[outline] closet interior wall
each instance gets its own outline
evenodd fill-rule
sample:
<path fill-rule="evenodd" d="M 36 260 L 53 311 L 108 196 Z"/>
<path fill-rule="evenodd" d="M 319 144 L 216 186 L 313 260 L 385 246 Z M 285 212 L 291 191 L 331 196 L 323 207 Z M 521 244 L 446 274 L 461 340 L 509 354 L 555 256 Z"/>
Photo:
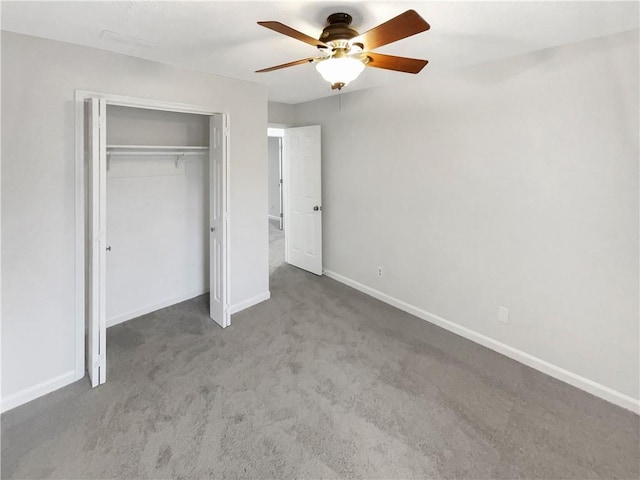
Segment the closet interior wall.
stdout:
<path fill-rule="evenodd" d="M 107 117 L 107 236 L 106 299 L 107 326 L 111 326 L 149 312 L 209 292 L 209 250 L 208 217 L 209 182 L 208 151 L 204 150 L 183 156 L 177 151 L 164 151 L 161 147 L 172 146 L 209 147 L 209 116 L 114 106 L 107 106 Z M 147 146 L 151 147 L 128 153 L 114 153 L 113 145 Z"/>

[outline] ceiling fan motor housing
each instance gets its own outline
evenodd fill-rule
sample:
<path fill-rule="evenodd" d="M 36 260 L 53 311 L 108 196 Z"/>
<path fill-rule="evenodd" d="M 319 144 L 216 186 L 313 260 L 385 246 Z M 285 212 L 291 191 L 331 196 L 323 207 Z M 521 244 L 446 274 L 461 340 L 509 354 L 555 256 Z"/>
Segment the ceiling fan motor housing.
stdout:
<path fill-rule="evenodd" d="M 327 19 L 328 24 L 323 30 L 319 40 L 330 45 L 334 48 L 350 48 L 349 42 L 352 38 L 356 37 L 360 34 L 350 27 L 352 20 L 351 15 L 344 13 L 333 13 Z"/>

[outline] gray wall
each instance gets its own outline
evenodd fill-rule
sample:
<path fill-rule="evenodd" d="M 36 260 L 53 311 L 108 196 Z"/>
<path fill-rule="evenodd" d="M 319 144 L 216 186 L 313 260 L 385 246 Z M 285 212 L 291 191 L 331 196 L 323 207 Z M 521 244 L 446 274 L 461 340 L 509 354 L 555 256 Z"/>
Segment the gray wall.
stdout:
<path fill-rule="evenodd" d="M 209 116 L 135 108 L 107 105 L 107 140 L 108 144 L 166 145 L 201 146 L 209 146 Z"/>
<path fill-rule="evenodd" d="M 531 355 L 633 399 L 639 399 L 639 259 L 638 32 L 634 31 L 478 66 L 446 77 L 433 75 L 429 69 L 399 85 L 342 95 L 342 110 L 337 109 L 335 97 L 295 106 L 296 125 L 323 125 L 324 267 L 377 291 Z M 510 308 L 510 324 L 497 322 L 499 304 Z M 376 264 L 384 267 L 384 277 L 376 277 Z"/>
<path fill-rule="evenodd" d="M 268 102 L 268 120 L 270 124 L 274 124 L 284 126 L 291 126 L 294 121 L 294 105 L 285 104 L 276 102 Z"/>
<path fill-rule="evenodd" d="M 76 354 L 82 346 L 76 344 L 74 265 L 75 255 L 75 136 L 74 89 L 80 89 L 198 105 L 230 113 L 231 221 L 231 304 L 238 304 L 268 293 L 268 226 L 264 216 L 268 196 L 266 150 L 267 107 L 266 88 L 259 85 L 180 69 L 100 50 L 11 33 L 2 32 L 2 395 L 3 407 L 14 405 L 71 381 L 84 373 L 84 366 L 78 364 Z"/>

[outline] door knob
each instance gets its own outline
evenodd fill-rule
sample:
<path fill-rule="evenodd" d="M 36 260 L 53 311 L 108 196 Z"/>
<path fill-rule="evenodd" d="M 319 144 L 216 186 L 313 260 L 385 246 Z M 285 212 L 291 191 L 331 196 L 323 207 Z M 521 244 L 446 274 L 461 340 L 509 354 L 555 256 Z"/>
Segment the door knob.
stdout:
<path fill-rule="evenodd" d="M 314 206 L 313 209 L 314 211 L 318 211 L 322 209 L 320 206 Z"/>

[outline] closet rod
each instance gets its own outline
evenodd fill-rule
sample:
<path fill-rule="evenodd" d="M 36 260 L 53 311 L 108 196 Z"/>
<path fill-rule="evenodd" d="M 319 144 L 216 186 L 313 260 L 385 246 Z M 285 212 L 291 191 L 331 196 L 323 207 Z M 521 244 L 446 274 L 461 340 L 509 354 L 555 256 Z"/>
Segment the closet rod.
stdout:
<path fill-rule="evenodd" d="M 184 153 L 195 153 L 206 152 L 210 149 L 205 146 L 174 146 L 152 145 L 107 145 L 107 151 L 110 153 L 120 153 L 125 152 L 128 154 L 135 152 L 136 153 L 160 154 L 167 153 L 172 154 L 177 152 Z"/>
<path fill-rule="evenodd" d="M 107 145 L 107 170 L 110 170 L 111 163 L 111 159 L 114 155 L 129 156 L 175 156 L 175 166 L 178 168 L 180 160 L 186 156 L 193 156 L 207 154 L 209 150 L 209 147 L 199 146 L 167 146 L 135 145 Z"/>
<path fill-rule="evenodd" d="M 169 151 L 165 150 L 150 151 L 124 150 L 119 150 L 111 151 L 107 150 L 107 155 L 164 155 L 168 156 L 183 155 L 202 155 L 207 153 L 207 151 L 185 151 L 173 150 Z"/>

